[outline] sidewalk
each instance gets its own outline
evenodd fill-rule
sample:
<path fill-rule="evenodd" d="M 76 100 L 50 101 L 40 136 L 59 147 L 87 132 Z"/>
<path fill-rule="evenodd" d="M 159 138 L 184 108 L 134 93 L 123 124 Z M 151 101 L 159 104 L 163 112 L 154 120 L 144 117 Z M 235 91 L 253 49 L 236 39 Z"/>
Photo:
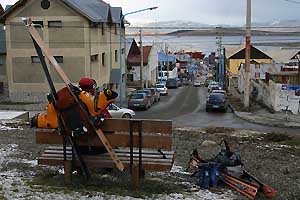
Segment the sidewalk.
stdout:
<path fill-rule="evenodd" d="M 250 122 L 253 123 L 270 126 L 275 127 L 297 128 L 300 128 L 300 114 L 294 115 L 289 112 L 287 116 L 285 112 L 280 112 L 272 113 L 268 110 L 260 105 L 256 103 L 255 105 L 251 107 L 251 112 L 243 112 L 239 110 L 239 106 L 235 105 L 230 102 L 230 107 L 235 115 L 240 118 Z M 239 94 L 236 90 L 236 88 L 229 92 L 234 96 L 238 98 L 241 98 L 241 94 Z"/>

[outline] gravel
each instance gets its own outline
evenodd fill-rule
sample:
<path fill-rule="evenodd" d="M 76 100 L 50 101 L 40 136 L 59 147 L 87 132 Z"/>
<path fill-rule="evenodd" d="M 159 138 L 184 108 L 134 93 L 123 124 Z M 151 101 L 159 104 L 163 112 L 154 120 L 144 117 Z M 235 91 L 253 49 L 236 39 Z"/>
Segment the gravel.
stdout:
<path fill-rule="evenodd" d="M 11 126 L 1 125 L 0 136 L 0 199 L 96 199 L 225 199 L 247 199 L 223 184 L 205 191 L 197 186 L 197 177 L 190 177 L 189 173 L 185 172 L 190 154 L 196 147 L 202 158 L 207 159 L 214 157 L 220 150 L 219 144 L 224 138 L 228 141 L 232 149 L 240 152 L 246 169 L 266 184 L 275 188 L 279 192 L 274 199 L 297 199 L 300 195 L 300 151 L 298 138 L 288 137 L 282 134 L 268 133 L 213 127 L 205 129 L 177 128 L 173 130 L 173 147 L 176 152 L 175 162 L 171 172 L 148 172 L 140 190 L 130 190 L 129 185 L 129 173 L 122 174 L 114 171 L 110 173 L 100 170 L 93 172 L 93 179 L 89 182 L 85 182 L 80 175 L 75 174 L 72 185 L 65 185 L 63 181 L 63 171 L 61 167 L 38 166 L 36 160 L 38 154 L 45 146 L 36 144 L 34 130 L 23 124 Z M 265 199 L 260 194 L 256 199 Z M 203 141 L 210 145 L 202 146 Z"/>

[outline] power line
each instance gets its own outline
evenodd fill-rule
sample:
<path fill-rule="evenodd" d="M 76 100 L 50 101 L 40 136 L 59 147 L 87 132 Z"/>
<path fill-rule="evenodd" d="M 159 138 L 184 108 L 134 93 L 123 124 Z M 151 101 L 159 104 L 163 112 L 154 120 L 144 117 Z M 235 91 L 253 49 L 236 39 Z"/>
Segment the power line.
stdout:
<path fill-rule="evenodd" d="M 299 1 L 289 0 L 284 0 L 284 1 L 296 4 L 300 4 L 300 2 Z"/>
<path fill-rule="evenodd" d="M 171 26 L 167 27 L 161 26 L 134 26 L 130 27 L 130 26 L 125 29 L 133 29 L 156 30 L 154 29 L 163 30 L 172 30 L 176 29 L 183 30 L 216 30 L 220 29 L 220 30 L 241 29 L 246 29 L 246 27 L 244 26 L 209 26 L 211 27 L 203 26 L 204 27 L 198 26 Z M 292 28 L 296 29 L 299 28 L 300 30 L 300 25 L 296 25 L 292 26 L 293 25 L 285 26 L 270 26 L 264 25 L 266 26 L 251 26 L 252 29 L 288 29 Z M 43 25 L 43 28 L 54 29 L 72 28 L 85 29 L 92 29 L 96 27 L 91 26 L 77 26 L 73 25 L 71 26 L 65 25 L 61 27 L 56 27 L 45 25 Z M 24 27 L 24 24 L 20 23 L 9 23 L 4 25 L 17 26 Z M 109 32 L 114 29 L 114 25 L 113 27 L 103 27 L 104 31 Z M 97 27 L 97 28 L 101 29 L 101 27 Z M 289 0 L 284 0 L 287 1 Z"/>

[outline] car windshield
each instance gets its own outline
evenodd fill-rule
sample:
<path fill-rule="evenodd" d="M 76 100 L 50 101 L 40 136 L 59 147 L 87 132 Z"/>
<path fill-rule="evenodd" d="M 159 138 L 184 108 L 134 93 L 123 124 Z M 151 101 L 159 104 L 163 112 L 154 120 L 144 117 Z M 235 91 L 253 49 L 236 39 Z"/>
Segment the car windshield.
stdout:
<path fill-rule="evenodd" d="M 157 88 L 164 88 L 164 85 L 156 85 Z"/>
<path fill-rule="evenodd" d="M 131 97 L 131 99 L 143 99 L 143 94 L 139 93 L 135 93 L 137 94 L 132 94 Z"/>
<path fill-rule="evenodd" d="M 209 95 L 209 99 L 215 99 L 219 100 L 223 99 L 225 95 L 222 93 L 213 93 Z"/>

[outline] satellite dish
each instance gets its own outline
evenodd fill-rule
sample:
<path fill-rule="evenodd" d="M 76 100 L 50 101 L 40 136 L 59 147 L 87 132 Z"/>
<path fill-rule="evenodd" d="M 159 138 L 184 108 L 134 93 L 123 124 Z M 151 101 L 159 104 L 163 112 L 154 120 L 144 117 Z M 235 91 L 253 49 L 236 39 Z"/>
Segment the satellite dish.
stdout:
<path fill-rule="evenodd" d="M 41 7 L 44 9 L 48 9 L 50 6 L 50 2 L 47 0 L 42 0 L 41 3 Z"/>

